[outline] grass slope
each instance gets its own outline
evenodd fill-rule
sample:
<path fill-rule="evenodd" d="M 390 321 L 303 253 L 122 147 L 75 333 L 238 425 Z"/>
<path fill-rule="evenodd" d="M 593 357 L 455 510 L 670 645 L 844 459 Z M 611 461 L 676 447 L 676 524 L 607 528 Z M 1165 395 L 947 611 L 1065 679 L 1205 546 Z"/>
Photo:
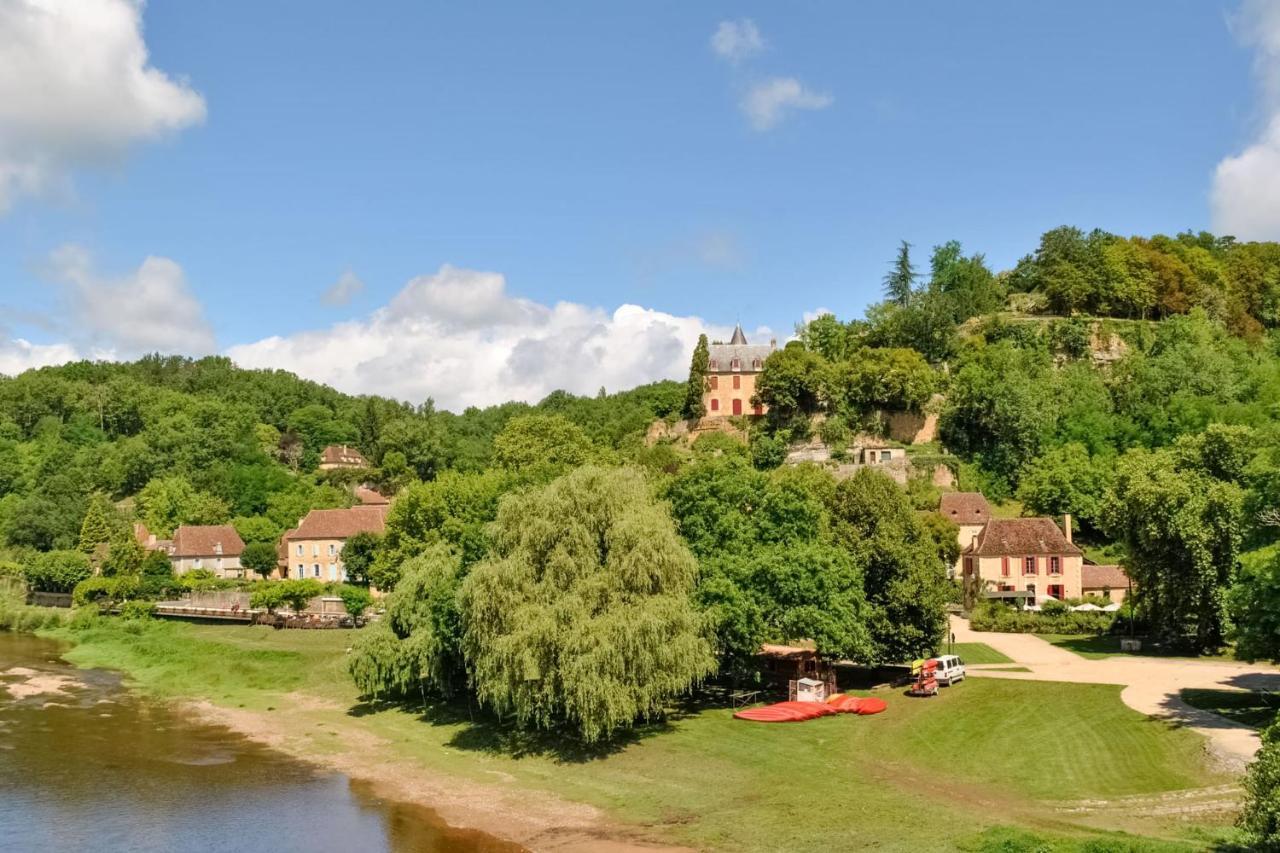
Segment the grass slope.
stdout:
<path fill-rule="evenodd" d="M 186 696 L 254 710 L 288 723 L 291 750 L 312 757 L 355 748 L 397 772 L 425 771 L 491 784 L 496 780 L 603 808 L 619 821 L 646 827 L 655 838 L 712 849 L 752 850 L 828 850 L 836 837 L 844 847 L 918 851 L 936 849 L 1077 849 L 1075 841 L 1099 834 L 1055 808 L 1063 802 L 1156 794 L 1226 781 L 1205 767 L 1200 736 L 1150 721 L 1120 703 L 1118 687 L 973 679 L 923 701 L 884 691 L 888 712 L 868 718 L 842 715 L 801 724 L 771 725 L 739 722 L 725 709 L 689 709 L 663 726 L 643 727 L 609 753 L 580 755 L 549 738 L 523 736 L 459 708 L 373 708 L 361 704 L 343 669 L 350 633 L 104 620 L 86 629 L 57 632 L 77 644 L 66 656 L 77 664 L 124 669 L 140 687 L 164 696 Z M 1176 837 L 1170 845 L 1137 845 L 1127 836 L 1089 850 L 1201 849 L 1161 823 L 1134 822 L 1118 814 L 1097 825 Z M 1063 846 L 1019 846 L 999 834 L 1017 828 L 1064 837 Z"/>

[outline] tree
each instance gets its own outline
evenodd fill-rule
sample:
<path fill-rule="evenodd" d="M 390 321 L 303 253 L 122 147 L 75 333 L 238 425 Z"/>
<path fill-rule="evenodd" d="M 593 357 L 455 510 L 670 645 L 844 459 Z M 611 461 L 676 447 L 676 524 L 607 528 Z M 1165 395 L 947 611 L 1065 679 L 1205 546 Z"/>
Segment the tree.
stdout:
<path fill-rule="evenodd" d="M 372 603 L 373 599 L 367 587 L 357 586 L 349 584 L 338 584 L 332 590 L 343 602 L 344 608 L 353 619 L 360 617 Z"/>
<path fill-rule="evenodd" d="M 709 351 L 707 338 L 706 334 L 701 334 L 693 352 L 684 405 L 682 411 L 683 416 L 687 419 L 699 419 L 705 415 L 705 407 L 703 401 L 707 374 L 709 367 Z"/>
<path fill-rule="evenodd" d="M 172 565 L 170 559 L 163 551 L 157 550 L 147 551 L 143 559 L 140 570 L 143 577 L 160 578 L 169 578 L 173 576 Z"/>
<path fill-rule="evenodd" d="M 380 697 L 419 695 L 425 701 L 427 695 L 451 696 L 465 681 L 461 642 L 462 630 L 458 602 L 458 592 L 463 572 L 458 559 L 444 544 L 436 544 L 404 563 L 399 584 L 385 599 L 386 615 L 363 631 L 355 644 L 348 668 L 361 695 Z"/>
<path fill-rule="evenodd" d="M 383 540 L 382 535 L 371 531 L 361 531 L 348 538 L 342 548 L 342 560 L 348 583 L 367 587 L 370 582 L 370 572 L 373 567 Z"/>
<path fill-rule="evenodd" d="M 494 440 L 494 461 L 501 467 L 516 471 L 533 472 L 541 476 L 554 476 L 585 463 L 592 456 L 592 443 L 584 431 L 577 425 L 559 415 L 533 414 L 512 418 Z"/>
<path fill-rule="evenodd" d="M 1078 521 L 1095 529 L 1100 520 L 1103 504 L 1110 481 L 1113 459 L 1092 459 L 1083 444 L 1071 443 L 1048 451 L 1028 463 L 1021 473 L 1018 498 L 1030 514 L 1057 517 L 1069 512 Z"/>
<path fill-rule="evenodd" d="M 1274 722 L 1262 732 L 1262 745 L 1247 769 L 1243 784 L 1245 796 L 1238 824 L 1244 831 L 1249 841 L 1249 849 L 1271 853 L 1280 850 L 1280 723 Z"/>
<path fill-rule="evenodd" d="M 90 500 L 81 526 L 79 540 L 79 549 L 86 554 L 93 554 L 99 545 L 110 541 L 126 527 L 114 507 L 106 497 L 99 495 Z"/>
<path fill-rule="evenodd" d="M 784 418 L 797 414 L 813 414 L 825 400 L 829 365 L 819 354 L 808 351 L 802 344 L 793 341 L 782 349 L 774 352 L 767 357 L 756 383 L 756 394 L 761 402 L 770 408 L 771 414 Z"/>
<path fill-rule="evenodd" d="M 918 275 L 913 266 L 910 259 L 911 244 L 902 240 L 895 261 L 890 271 L 884 278 L 884 293 L 887 300 L 899 306 L 905 307 L 910 303 L 914 290 L 914 285 Z"/>
<path fill-rule="evenodd" d="M 225 502 L 211 496 L 197 492 L 186 478 L 179 476 L 170 476 L 151 480 L 137 496 L 137 511 L 144 522 L 151 531 L 162 537 L 170 537 L 175 528 L 184 524 L 221 524 L 230 519 L 230 508 Z"/>
<path fill-rule="evenodd" d="M 921 411 L 939 386 L 938 374 L 917 350 L 901 348 L 867 348 L 859 351 L 845 361 L 834 366 L 831 371 L 830 394 L 834 407 L 857 417 L 877 409 L 892 411 Z"/>
<path fill-rule="evenodd" d="M 1202 452 L 1209 438 L 1198 436 L 1181 439 L 1178 447 L 1152 451 L 1132 449 L 1116 464 L 1115 482 L 1101 513 L 1104 532 L 1123 543 L 1128 555 L 1127 569 L 1142 597 L 1142 604 L 1157 638 L 1197 653 L 1222 647 L 1226 623 L 1226 592 L 1234 578 L 1243 528 L 1243 491 L 1237 483 L 1215 477 Z"/>
<path fill-rule="evenodd" d="M 245 545 L 240 557 L 241 565 L 245 568 L 253 571 L 258 574 L 264 579 L 268 578 L 277 567 L 278 559 L 276 547 L 270 543 L 258 541 L 249 543 Z"/>
<path fill-rule="evenodd" d="M 379 459 L 385 464 L 387 456 L 392 453 L 402 454 L 405 465 L 419 478 L 425 480 L 432 479 L 444 465 L 444 441 L 436 416 L 432 414 L 423 414 L 417 416 L 396 418 L 385 423 L 382 428 L 379 441 Z"/>
<path fill-rule="evenodd" d="M 26 578 L 32 589 L 47 592 L 70 593 L 77 584 L 91 576 L 92 570 L 88 557 L 81 552 L 72 550 L 58 550 L 38 555 L 26 566 Z"/>
<path fill-rule="evenodd" d="M 844 547 L 862 569 L 865 579 L 866 597 L 871 609 L 870 627 L 876 661 L 903 662 L 933 653 L 944 634 L 947 622 L 947 568 L 935 538 L 912 509 L 904 492 L 888 477 L 876 470 L 862 469 L 836 486 L 831 505 L 832 521 L 836 542 Z"/>
<path fill-rule="evenodd" d="M 843 324 L 833 314 L 824 313 L 806 323 L 798 332 L 801 342 L 810 350 L 819 354 L 830 362 L 839 362 L 849 357 L 858 345 L 853 324 Z"/>
<path fill-rule="evenodd" d="M 250 604 L 252 608 L 266 608 L 270 613 L 280 606 L 286 606 L 296 614 L 302 613 L 313 599 L 325 592 L 325 585 L 318 580 L 308 578 L 263 582 L 255 587 L 251 595 Z"/>
<path fill-rule="evenodd" d="M 106 556 L 102 563 L 101 572 L 104 576 L 132 576 L 140 573 L 145 556 L 145 552 L 140 543 L 131 535 L 127 533 L 115 538 L 109 545 Z"/>
<path fill-rule="evenodd" d="M 495 555 L 474 567 L 460 589 L 465 651 L 478 699 L 501 714 L 511 714 L 522 727 L 549 728 L 565 725 L 587 743 L 602 740 L 638 719 L 659 717 L 669 701 L 715 669 L 712 648 L 704 635 L 702 619 L 690 601 L 697 570 L 696 561 L 679 538 L 669 515 L 654 499 L 640 471 L 587 466 L 529 493 L 509 495 L 502 503 L 495 526 Z"/>

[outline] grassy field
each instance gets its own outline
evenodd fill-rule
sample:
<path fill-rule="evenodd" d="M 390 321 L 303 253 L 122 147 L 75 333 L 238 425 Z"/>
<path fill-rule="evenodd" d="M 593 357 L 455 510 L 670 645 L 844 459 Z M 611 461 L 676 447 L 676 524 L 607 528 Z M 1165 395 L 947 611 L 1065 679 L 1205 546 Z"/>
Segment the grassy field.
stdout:
<path fill-rule="evenodd" d="M 1194 707 L 1213 712 L 1236 722 L 1259 729 L 1271 725 L 1280 709 L 1280 694 L 1254 691 L 1202 689 L 1188 688 L 1181 691 L 1181 698 Z"/>
<path fill-rule="evenodd" d="M 1141 798 L 1231 781 L 1205 765 L 1201 736 L 1149 720 L 1118 701 L 1120 687 L 974 679 L 944 690 L 936 699 L 909 699 L 897 691 L 880 692 L 889 710 L 875 717 L 837 716 L 801 724 L 773 725 L 738 722 L 723 708 L 685 708 L 664 724 L 642 728 L 607 752 L 583 755 L 547 737 L 524 737 L 462 707 L 407 708 L 362 706 L 344 671 L 350 631 L 302 631 L 107 620 L 86 630 L 56 632 L 77 645 L 66 656 L 76 664 L 123 669 L 139 687 L 162 696 L 205 698 L 219 705 L 259 712 L 266 726 L 288 729 L 290 752 L 320 758 L 354 748 L 398 773 L 428 772 L 475 783 L 513 785 L 592 805 L 657 839 L 725 850 L 828 850 L 836 838 L 842 847 L 888 850 L 1164 851 L 1205 849 L 1203 818 L 1142 817 Z M 1207 829 L 1214 836 L 1225 832 L 1225 818 Z M 1088 800 L 1078 811 L 1060 807 Z"/>
<path fill-rule="evenodd" d="M 1012 659 L 988 645 L 981 643 L 957 643 L 946 645 L 940 650 L 938 654 L 955 654 L 961 657 L 965 663 L 979 665 L 992 664 L 1013 663 Z"/>
<path fill-rule="evenodd" d="M 1186 657 L 1186 656 L 1167 653 L 1150 647 L 1144 642 L 1144 646 L 1139 652 L 1125 652 L 1120 649 L 1120 637 L 1112 635 L 1078 635 L 1040 634 L 1039 637 L 1052 644 L 1089 659 L 1100 659 L 1115 656 Z M 1230 661 L 1236 660 L 1233 650 L 1229 648 L 1217 654 L 1186 659 L 1204 659 Z"/>

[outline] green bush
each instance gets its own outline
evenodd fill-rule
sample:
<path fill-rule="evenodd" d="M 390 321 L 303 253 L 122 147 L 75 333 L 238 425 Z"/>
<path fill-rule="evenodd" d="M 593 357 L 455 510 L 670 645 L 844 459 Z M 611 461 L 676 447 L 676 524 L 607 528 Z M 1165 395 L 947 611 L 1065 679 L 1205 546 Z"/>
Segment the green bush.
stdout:
<path fill-rule="evenodd" d="M 142 600 L 135 600 L 122 603 L 119 610 L 119 615 L 122 619 L 131 620 L 140 620 L 153 618 L 156 606 L 154 602 Z"/>
<path fill-rule="evenodd" d="M 1262 746 L 1249 766 L 1244 780 L 1245 798 L 1238 822 L 1251 842 L 1250 849 L 1262 851 L 1280 851 L 1280 726 L 1274 723 L 1262 732 Z"/>
<path fill-rule="evenodd" d="M 1047 612 L 1021 611 L 1007 605 L 995 602 L 982 602 L 972 613 L 970 623 L 973 630 L 1009 633 L 1078 634 L 1105 634 L 1111 629 L 1115 614 L 1096 612 L 1072 612 L 1063 606 L 1060 612 Z"/>
<path fill-rule="evenodd" d="M 72 594 L 72 604 L 78 607 L 92 603 L 114 605 L 137 598 L 141 595 L 143 588 L 142 580 L 137 575 L 125 575 L 123 576 L 109 577 L 97 576 L 89 578 L 77 584 Z"/>
<path fill-rule="evenodd" d="M 26 568 L 25 572 L 28 583 L 37 591 L 61 593 L 71 592 L 77 584 L 91 576 L 92 570 L 88 556 L 78 551 L 70 550 L 46 552 L 35 558 Z"/>
<path fill-rule="evenodd" d="M 347 613 L 353 617 L 359 617 L 372 603 L 372 596 L 367 588 L 348 584 L 338 584 L 331 587 L 331 592 L 341 598 Z"/>

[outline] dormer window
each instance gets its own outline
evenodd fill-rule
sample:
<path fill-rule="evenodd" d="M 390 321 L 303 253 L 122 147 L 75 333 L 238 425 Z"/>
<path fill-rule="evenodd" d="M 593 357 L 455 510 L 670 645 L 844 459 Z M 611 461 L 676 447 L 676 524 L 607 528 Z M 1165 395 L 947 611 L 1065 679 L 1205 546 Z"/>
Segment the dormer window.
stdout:
<path fill-rule="evenodd" d="M 731 370 L 735 371 L 739 371 L 741 368 L 741 364 L 739 358 L 734 358 L 731 362 Z"/>
<path fill-rule="evenodd" d="M 752 369 L 758 371 L 762 369 L 762 364 L 761 359 L 757 358 L 752 361 Z"/>
<path fill-rule="evenodd" d="M 714 359 L 710 359 L 708 366 L 709 370 L 713 371 L 718 370 L 718 361 Z"/>

